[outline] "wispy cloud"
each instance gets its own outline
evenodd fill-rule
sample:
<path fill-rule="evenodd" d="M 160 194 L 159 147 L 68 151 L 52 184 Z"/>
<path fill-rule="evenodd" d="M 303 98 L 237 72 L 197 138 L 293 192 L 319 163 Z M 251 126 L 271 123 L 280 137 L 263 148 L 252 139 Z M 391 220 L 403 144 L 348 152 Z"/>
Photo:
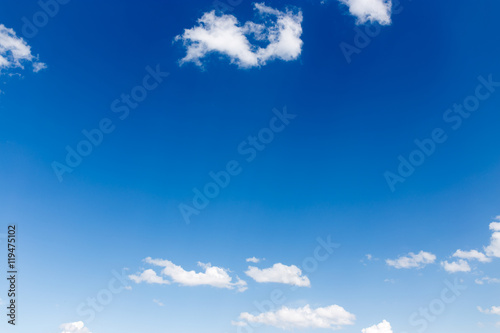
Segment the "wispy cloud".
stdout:
<path fill-rule="evenodd" d="M 400 257 L 394 260 L 390 259 L 386 260 L 387 265 L 400 269 L 418 268 L 422 268 L 428 264 L 434 263 L 436 259 L 435 255 L 431 253 L 423 251 L 421 251 L 417 254 L 413 253 L 409 253 L 408 255 Z"/>
<path fill-rule="evenodd" d="M 484 309 L 478 306 L 477 309 L 482 313 L 487 314 L 500 315 L 500 306 L 493 306 L 489 309 Z"/>
<path fill-rule="evenodd" d="M 24 69 L 24 65 L 27 63 L 31 63 L 33 67 L 33 71 L 37 72 L 47 67 L 44 63 L 38 61 L 38 57 L 34 56 L 31 51 L 31 47 L 20 37 L 17 36 L 14 30 L 6 27 L 2 24 L 0 24 L 0 75 L 3 70 L 17 68 Z"/>
<path fill-rule="evenodd" d="M 261 24 L 249 21 L 241 25 L 235 16 L 228 14 L 218 14 L 214 11 L 205 13 L 198 21 L 198 25 L 190 29 L 186 29 L 183 34 L 176 36 L 175 41 L 181 41 L 186 49 L 186 56 L 180 60 L 181 64 L 192 62 L 202 67 L 202 59 L 212 53 L 217 53 L 228 57 L 231 62 L 242 68 L 256 67 L 261 66 L 274 59 L 289 61 L 297 59 L 301 52 L 303 43 L 301 39 L 302 29 L 302 12 L 287 10 L 283 12 L 267 6 L 262 3 L 253 4 Z"/>
<path fill-rule="evenodd" d="M 156 299 L 153 299 L 153 302 L 157 304 L 158 306 L 163 307 L 164 305 L 162 302 Z"/>
<path fill-rule="evenodd" d="M 486 281 L 486 283 L 491 284 L 500 283 L 500 279 L 496 278 L 492 278 L 487 276 L 481 278 L 475 279 L 475 283 L 481 285 L 483 285 Z"/>

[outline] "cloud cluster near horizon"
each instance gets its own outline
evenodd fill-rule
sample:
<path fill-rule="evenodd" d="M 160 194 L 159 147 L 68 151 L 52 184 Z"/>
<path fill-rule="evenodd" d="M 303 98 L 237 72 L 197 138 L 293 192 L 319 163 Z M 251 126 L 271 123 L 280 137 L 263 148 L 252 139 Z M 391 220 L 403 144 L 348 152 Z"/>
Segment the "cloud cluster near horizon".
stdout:
<path fill-rule="evenodd" d="M 353 325 L 356 318 L 354 314 L 348 312 L 342 307 L 337 305 L 333 305 L 326 307 L 319 307 L 315 309 L 311 308 L 309 304 L 299 308 L 291 308 L 284 306 L 278 310 L 274 311 L 264 312 L 257 315 L 253 315 L 247 312 L 241 313 L 239 317 L 240 321 L 231 323 L 236 326 L 245 326 L 249 324 L 262 324 L 287 330 L 300 329 L 312 329 L 316 328 L 339 329 L 346 325 Z"/>
<path fill-rule="evenodd" d="M 2 24 L 0 24 L 0 75 L 4 69 L 12 69 L 17 68 L 24 69 L 24 65 L 27 63 L 31 63 L 35 73 L 47 67 L 44 63 L 38 61 L 38 57 L 34 56 L 31 51 L 31 47 L 20 37 L 18 37 L 13 29 L 8 28 Z"/>
<path fill-rule="evenodd" d="M 453 255 L 454 258 L 461 258 L 457 261 L 452 262 L 444 261 L 440 262 L 442 266 L 448 273 L 469 272 L 473 269 L 470 266 L 469 262 L 473 261 L 477 261 L 481 263 L 489 263 L 496 257 L 500 257 L 500 222 L 494 221 L 490 223 L 489 228 L 493 233 L 489 245 L 483 247 L 484 253 L 477 250 L 464 251 L 459 248 Z M 496 216 L 494 220 L 500 221 L 500 216 Z"/>
<path fill-rule="evenodd" d="M 260 67 L 275 59 L 290 61 L 297 59 L 301 53 L 303 43 L 301 39 L 302 31 L 302 14 L 300 10 L 295 12 L 288 10 L 284 12 L 267 6 L 263 3 L 256 3 L 254 6 L 259 19 L 258 23 L 249 21 L 241 25 L 237 18 L 230 14 L 218 14 L 214 11 L 204 13 L 194 28 L 186 29 L 182 34 L 175 37 L 176 42 L 181 40 L 186 49 L 186 55 L 180 60 L 180 64 L 191 62 L 202 67 L 202 59 L 211 54 L 215 53 L 227 57 L 231 63 L 235 64 L 242 68 Z"/>

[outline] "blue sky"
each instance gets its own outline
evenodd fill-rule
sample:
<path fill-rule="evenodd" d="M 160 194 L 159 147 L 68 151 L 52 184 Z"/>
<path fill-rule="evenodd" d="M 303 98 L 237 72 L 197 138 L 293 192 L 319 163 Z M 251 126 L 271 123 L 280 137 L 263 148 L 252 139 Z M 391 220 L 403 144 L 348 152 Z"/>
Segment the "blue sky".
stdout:
<path fill-rule="evenodd" d="M 0 237 L 10 224 L 17 224 L 19 277 L 17 326 L 8 325 L 4 314 L 0 326 L 5 332 L 75 333 L 126 332 L 280 332 L 284 330 L 325 332 L 337 329 L 347 333 L 498 332 L 500 326 L 499 282 L 500 232 L 500 156 L 496 143 L 500 120 L 499 3 L 493 0 L 452 2 L 360 0 L 328 0 L 248 2 L 241 0 L 115 2 L 44 0 L 0 3 L 0 203 Z M 7 282 L 0 283 L 3 312 L 7 303 Z"/>

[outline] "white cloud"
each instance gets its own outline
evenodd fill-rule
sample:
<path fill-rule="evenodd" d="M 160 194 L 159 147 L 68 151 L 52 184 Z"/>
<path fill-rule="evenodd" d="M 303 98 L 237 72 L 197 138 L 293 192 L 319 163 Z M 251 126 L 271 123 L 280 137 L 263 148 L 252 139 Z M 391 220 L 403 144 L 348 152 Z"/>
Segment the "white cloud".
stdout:
<path fill-rule="evenodd" d="M 483 263 L 491 262 L 492 260 L 493 259 L 487 257 L 485 254 L 480 252 L 476 250 L 467 251 L 457 250 L 453 255 L 453 257 L 470 260 L 477 260 Z"/>
<path fill-rule="evenodd" d="M 247 257 L 246 262 L 259 263 L 262 259 L 254 257 L 250 258 L 248 258 Z"/>
<path fill-rule="evenodd" d="M 264 269 L 260 269 L 256 267 L 250 266 L 245 273 L 252 278 L 257 282 L 262 283 L 271 283 L 269 282 L 288 284 L 303 287 L 310 287 L 310 281 L 307 276 L 303 276 L 301 269 L 294 265 L 289 266 L 279 263 L 275 263 L 272 267 Z"/>
<path fill-rule="evenodd" d="M 232 289 L 236 288 L 241 292 L 247 289 L 247 283 L 236 276 L 236 282 L 233 282 L 233 278 L 228 274 L 229 270 L 211 265 L 210 263 L 206 264 L 198 262 L 198 265 L 205 271 L 203 272 L 187 271 L 180 266 L 173 264 L 170 260 L 156 259 L 149 257 L 144 260 L 147 264 L 163 267 L 161 274 L 170 278 L 174 282 L 184 286 L 197 286 L 206 285 L 221 288 Z M 142 282 L 166 284 L 170 283 L 170 281 L 164 279 L 156 274 L 157 273 L 150 269 L 145 271 L 139 276 L 133 275 L 129 277 L 137 283 Z"/>
<path fill-rule="evenodd" d="M 295 13 L 288 10 L 284 12 L 257 3 L 253 5 L 263 23 L 247 22 L 241 26 L 235 16 L 229 14 L 217 15 L 215 11 L 205 13 L 198 21 L 198 25 L 190 29 L 185 29 L 183 34 L 176 36 L 175 40 L 182 41 L 186 49 L 186 56 L 181 59 L 180 63 L 192 62 L 199 66 L 203 66 L 201 60 L 210 53 L 218 53 L 228 57 L 231 62 L 242 68 L 247 68 L 265 65 L 269 61 L 276 59 L 287 61 L 296 60 L 301 53 L 303 43 L 301 39 L 302 29 L 302 11 Z"/>
<path fill-rule="evenodd" d="M 489 226 L 490 230 L 496 231 L 500 231 L 500 222 L 491 222 Z"/>
<path fill-rule="evenodd" d="M 91 333 L 88 328 L 87 329 L 82 321 L 77 321 L 79 322 L 68 323 L 60 325 L 61 333 Z"/>
<path fill-rule="evenodd" d="M 448 272 L 451 273 L 464 272 L 468 272 L 472 271 L 467 261 L 461 259 L 457 262 L 451 262 L 445 261 L 441 262 L 442 267 Z"/>
<path fill-rule="evenodd" d="M 436 258 L 434 254 L 428 252 L 420 251 L 418 254 L 410 253 L 406 256 L 400 257 L 394 260 L 388 259 L 386 261 L 387 265 L 400 269 L 405 268 L 403 269 L 416 268 L 423 268 L 425 265 L 430 264 L 435 262 Z"/>
<path fill-rule="evenodd" d="M 494 231 L 493 232 L 491 239 L 490 245 L 486 247 L 485 248 L 486 255 L 490 256 L 491 257 L 500 257 L 500 222 L 491 222 L 489 226 L 490 230 Z"/>
<path fill-rule="evenodd" d="M 392 2 L 391 0 L 340 0 L 340 2 L 348 6 L 350 14 L 356 17 L 358 24 L 363 24 L 367 22 L 377 22 L 383 25 L 387 25 L 391 24 L 391 20 Z"/>
<path fill-rule="evenodd" d="M 151 269 L 147 269 L 140 274 L 138 275 L 129 275 L 129 278 L 133 281 L 137 283 L 145 282 L 151 284 L 170 284 L 170 281 L 164 280 L 160 275 L 159 277 L 155 271 Z"/>
<path fill-rule="evenodd" d="M 362 333 L 393 333 L 390 323 L 385 320 L 382 321 L 382 322 L 377 325 L 372 326 L 368 328 L 362 329 Z"/>
<path fill-rule="evenodd" d="M 478 306 L 477 308 L 481 313 L 497 315 L 500 315 L 500 306 L 492 306 L 491 309 L 482 309 L 482 308 Z"/>
<path fill-rule="evenodd" d="M 343 308 L 337 305 L 313 309 L 308 305 L 301 308 L 292 309 L 284 306 L 280 310 L 262 313 L 255 315 L 246 312 L 240 314 L 240 320 L 252 323 L 263 324 L 283 329 L 295 329 L 320 328 L 339 329 L 346 325 L 353 325 L 355 320 L 355 315 L 350 313 Z"/>
<path fill-rule="evenodd" d="M 19 68 L 24 69 L 24 63 L 33 63 L 33 71 L 36 72 L 47 67 L 46 64 L 37 61 L 37 57 L 33 56 L 31 52 L 31 47 L 21 38 L 17 36 L 14 30 L 6 27 L 2 24 L 0 24 L 0 75 L 2 70 L 6 69 Z"/>
<path fill-rule="evenodd" d="M 496 278 L 491 278 L 487 276 L 479 279 L 475 279 L 475 283 L 481 285 L 483 285 L 486 281 L 489 284 L 500 283 L 500 279 Z"/>

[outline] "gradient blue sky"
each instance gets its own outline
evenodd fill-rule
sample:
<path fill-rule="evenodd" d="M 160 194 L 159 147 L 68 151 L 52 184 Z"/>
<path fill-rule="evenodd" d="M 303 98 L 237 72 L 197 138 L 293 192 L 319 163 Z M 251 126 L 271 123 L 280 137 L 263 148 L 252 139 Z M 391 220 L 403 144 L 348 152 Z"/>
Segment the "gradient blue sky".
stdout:
<path fill-rule="evenodd" d="M 380 33 L 348 63 L 339 46 L 342 42 L 353 44 L 357 31 L 373 25 L 359 23 L 339 1 L 266 1 L 266 5 L 284 12 L 287 8 L 303 14 L 301 55 L 291 61 L 273 60 L 259 67 L 240 68 L 218 53 L 204 57 L 203 68 L 192 63 L 179 64 L 187 49 L 174 37 L 195 26 L 198 18 L 215 8 L 213 1 L 123 1 L 119 2 L 70 1 L 33 36 L 24 38 L 47 68 L 34 74 L 29 67 L 3 70 L 0 75 L 0 233 L 5 233 L 9 224 L 18 224 L 19 282 L 19 323 L 14 329 L 1 320 L 2 332 L 61 333 L 60 324 L 83 321 L 92 333 L 151 332 L 239 332 L 231 323 L 243 312 L 257 312 L 254 303 L 266 300 L 273 289 L 281 289 L 286 297 L 282 305 L 292 308 L 339 305 L 357 317 L 354 324 L 341 327 L 344 333 L 358 332 L 387 319 L 395 333 L 418 332 L 420 326 L 411 325 L 410 316 L 439 297 L 447 282 L 460 279 L 467 289 L 425 328 L 427 333 L 499 332 L 500 316 L 478 311 L 500 305 L 499 284 L 474 282 L 484 277 L 500 278 L 498 257 L 487 263 L 470 261 L 471 272 L 448 273 L 441 264 L 458 249 L 484 251 L 493 233 L 489 226 L 500 213 L 500 155 L 498 147 L 500 90 L 493 92 L 456 130 L 442 118 L 447 110 L 475 93 L 479 76 L 500 82 L 499 3 L 495 1 L 401 1 L 399 14 L 392 14 L 392 23 L 380 27 Z M 137 284 L 127 279 L 132 289 L 121 291 L 91 321 L 77 312 L 78 306 L 107 287 L 115 272 L 128 267 L 127 276 L 153 267 L 142 261 L 147 257 L 167 259 L 187 270 L 202 271 L 197 261 L 228 269 L 249 284 L 245 292 L 204 286 Z M 250 265 L 265 269 L 276 263 L 301 267 L 305 258 L 313 256 L 318 239 L 329 237 L 341 246 L 307 275 L 312 286 L 291 290 L 290 285 L 258 283 L 244 273 Z M 111 119 L 115 128 L 61 183 L 53 170 L 53 161 L 64 162 L 67 145 L 74 147 L 84 138 L 81 131 L 96 128 L 103 117 Z M 208 173 L 222 171 L 230 160 L 239 160 L 242 171 L 187 225 L 179 210 L 179 204 L 192 204 L 193 191 L 212 181 Z M 442 128 L 448 138 L 393 192 L 383 176 L 387 171 L 397 173 L 400 155 L 406 158 L 417 148 L 413 140 L 429 138 L 436 128 Z M 110 103 L 142 82 L 148 66 L 170 73 L 124 121 L 111 110 Z M 296 116 L 249 164 L 237 148 L 250 135 L 256 135 L 283 107 Z M 23 37 L 23 20 L 42 10 L 37 1 L 1 2 L 0 22 Z M 423 268 L 393 268 L 385 261 L 421 251 L 433 253 L 437 259 Z M 243 1 L 228 12 L 242 22 L 256 19 L 252 2 Z M 0 282 L 0 298 L 5 306 L 7 284 Z M 280 328 L 260 326 L 254 332 L 280 332 Z M 246 257 L 266 258 L 256 265 L 245 262 Z"/>

